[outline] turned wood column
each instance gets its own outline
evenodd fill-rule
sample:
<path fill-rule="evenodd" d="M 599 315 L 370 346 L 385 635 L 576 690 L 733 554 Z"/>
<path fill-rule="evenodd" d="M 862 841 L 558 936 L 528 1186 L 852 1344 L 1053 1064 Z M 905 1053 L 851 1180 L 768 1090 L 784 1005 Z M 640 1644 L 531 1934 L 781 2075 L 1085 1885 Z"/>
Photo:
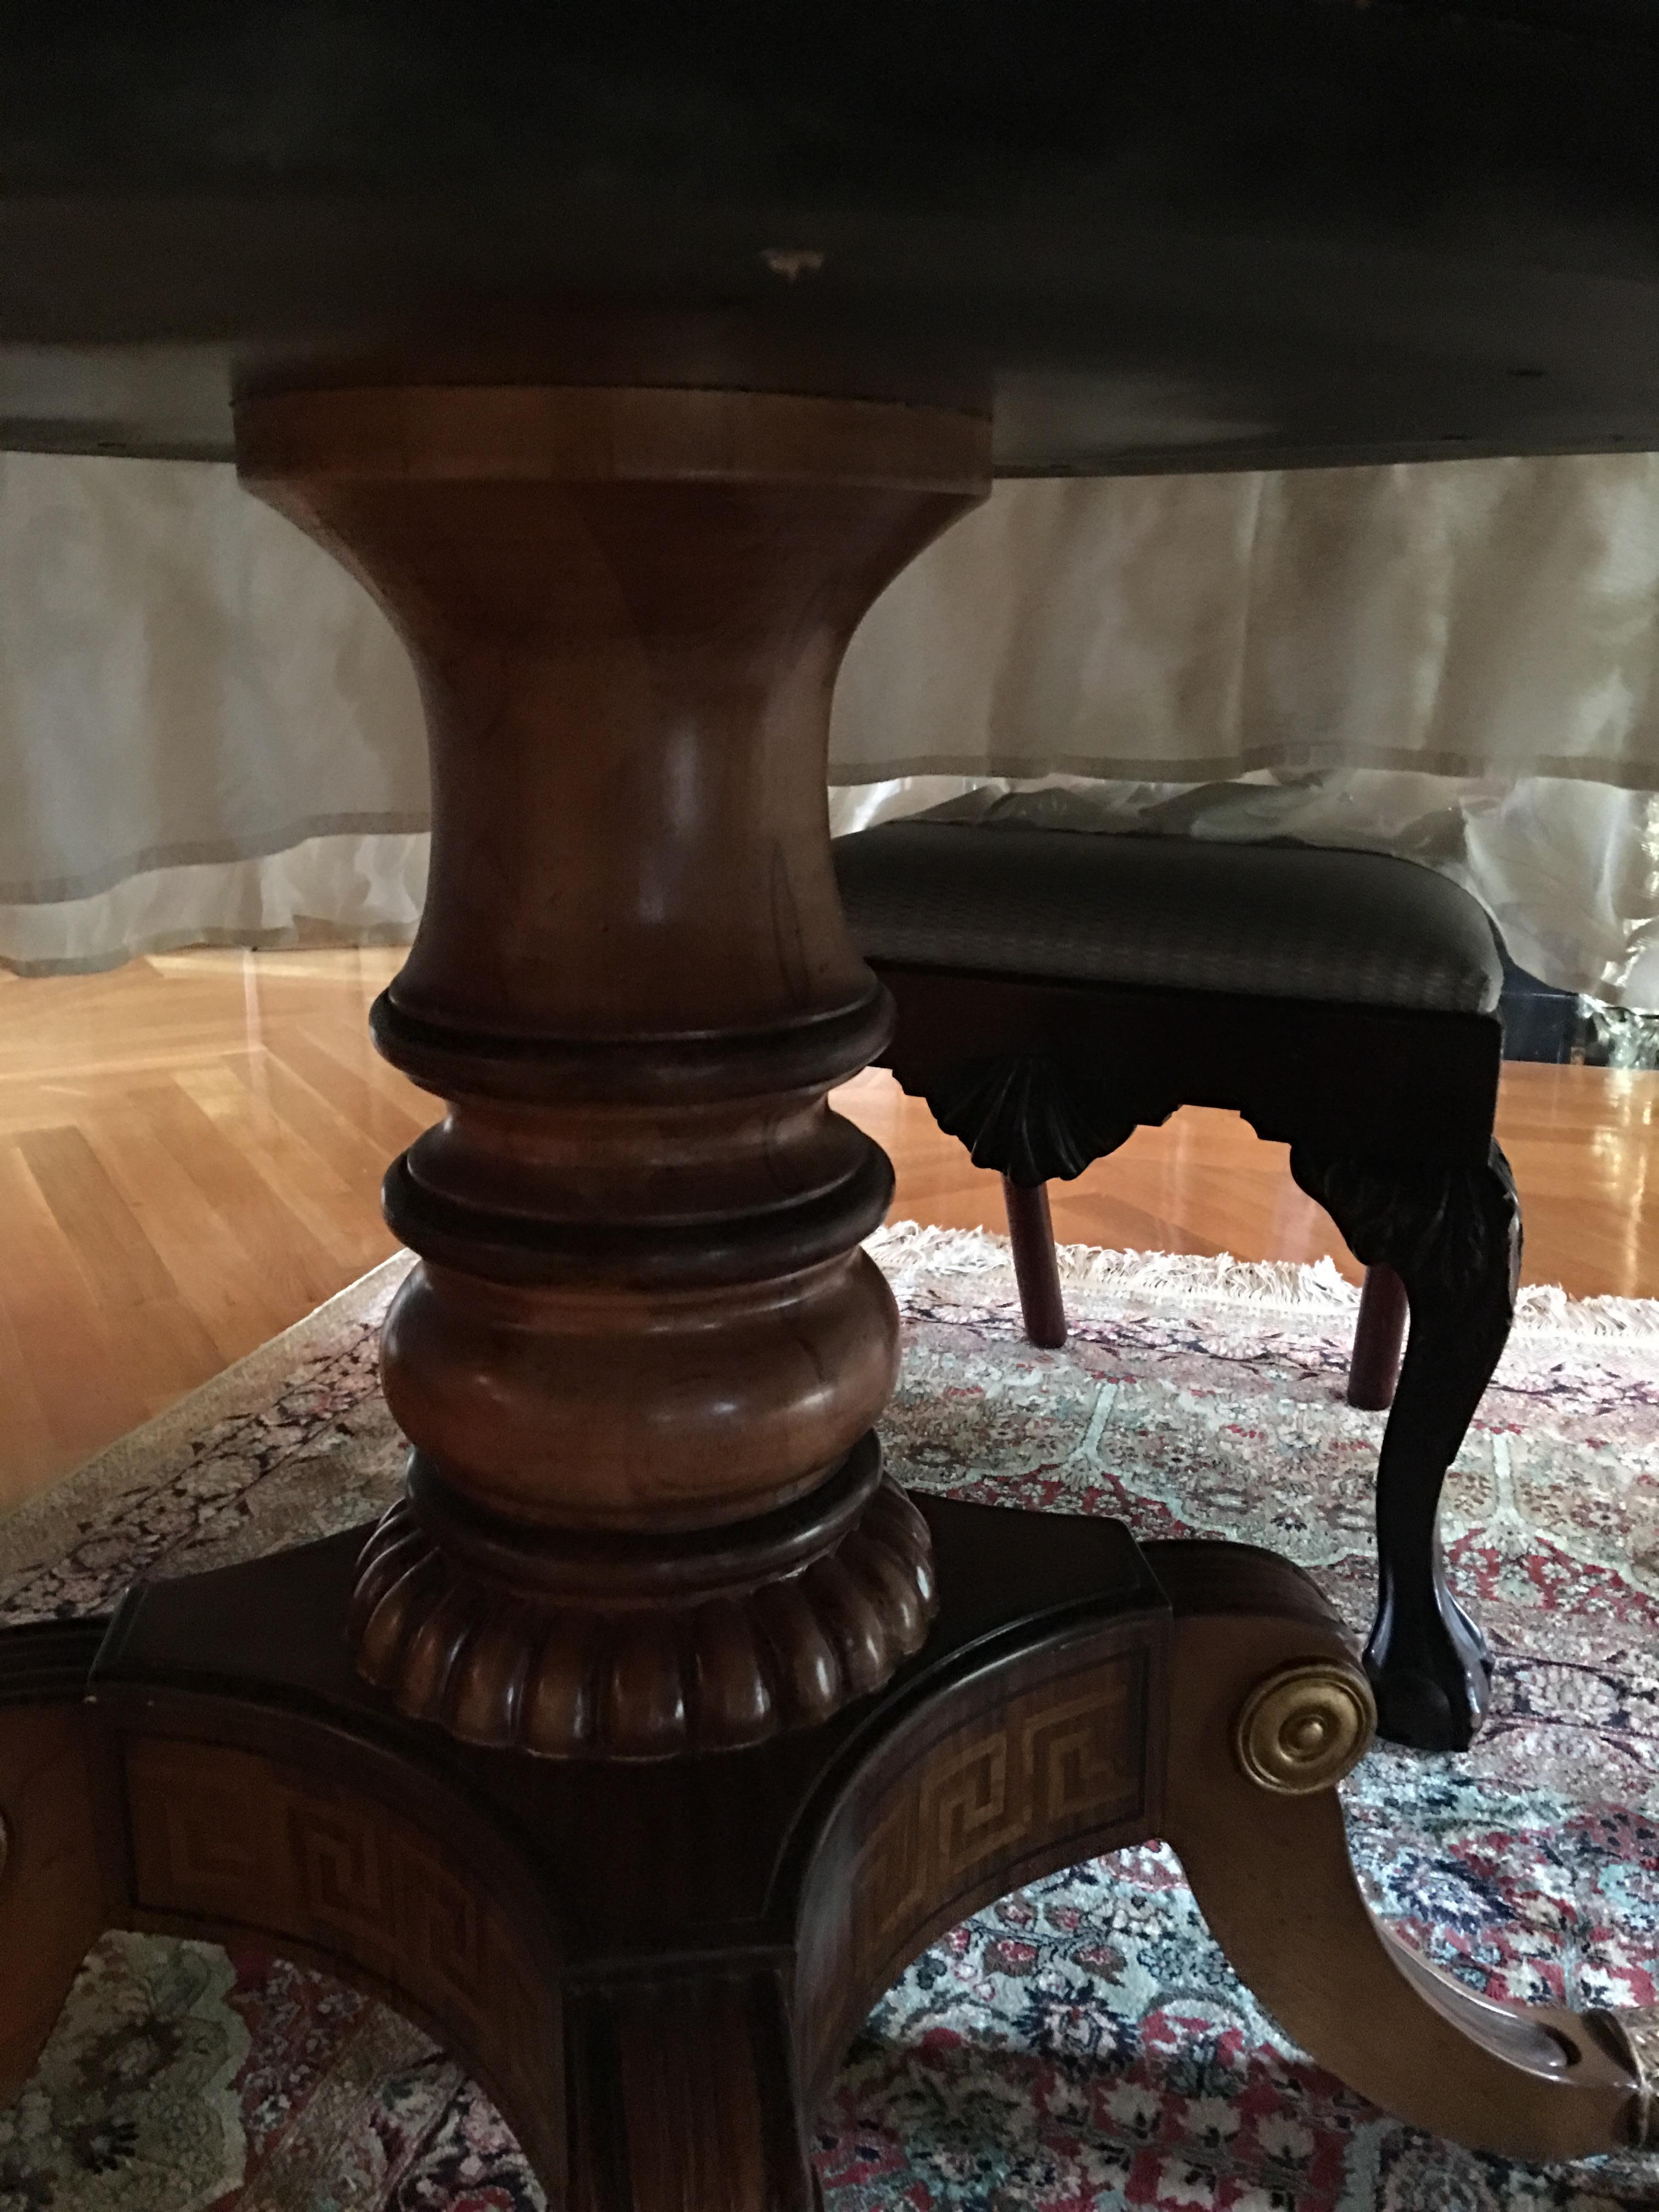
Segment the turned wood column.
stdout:
<path fill-rule="evenodd" d="M 243 479 L 346 562 L 386 605 L 420 672 L 432 756 L 434 834 L 429 896 L 411 955 L 373 1016 L 379 1048 L 448 1108 L 387 1175 L 387 1219 L 421 1257 L 387 1319 L 381 1358 L 387 1401 L 412 1446 L 405 1493 L 364 1553 L 350 1624 L 361 1668 L 404 1708 L 470 1739 L 564 1755 L 648 1756 L 754 1741 L 878 1686 L 924 1636 L 933 1599 L 926 1529 L 882 1470 L 872 1427 L 896 1377 L 896 1316 L 880 1274 L 859 1249 L 891 1194 L 885 1157 L 824 1101 L 884 1042 L 890 1006 L 846 934 L 829 856 L 824 768 L 831 685 L 851 629 L 887 580 L 987 488 L 988 426 L 975 416 L 871 401 L 661 389 L 405 386 L 276 392 L 243 398 L 236 414 Z"/>

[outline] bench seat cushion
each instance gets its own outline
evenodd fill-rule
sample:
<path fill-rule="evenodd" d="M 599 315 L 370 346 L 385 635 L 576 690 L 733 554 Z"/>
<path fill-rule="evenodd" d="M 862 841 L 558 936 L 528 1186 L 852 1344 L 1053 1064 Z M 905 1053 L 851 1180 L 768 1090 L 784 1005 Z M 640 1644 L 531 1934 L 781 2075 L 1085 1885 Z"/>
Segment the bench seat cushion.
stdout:
<path fill-rule="evenodd" d="M 1041 829 L 904 820 L 841 837 L 832 848 L 851 929 L 866 958 L 892 963 L 1028 977 L 1448 1012 L 1491 1013 L 1502 989 L 1502 964 L 1491 926 L 1480 904 L 1445 878 L 1411 862 L 1373 854 L 1282 845 L 1243 845 Z"/>

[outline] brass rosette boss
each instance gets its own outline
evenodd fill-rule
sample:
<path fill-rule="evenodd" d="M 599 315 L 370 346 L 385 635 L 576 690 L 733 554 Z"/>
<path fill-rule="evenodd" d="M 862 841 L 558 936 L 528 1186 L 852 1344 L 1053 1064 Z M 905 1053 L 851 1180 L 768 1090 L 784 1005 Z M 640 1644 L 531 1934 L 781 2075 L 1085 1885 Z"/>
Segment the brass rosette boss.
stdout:
<path fill-rule="evenodd" d="M 1376 1709 L 1370 1685 L 1357 1665 L 1327 1658 L 1289 1664 L 1255 1686 L 1242 1705 L 1233 1727 L 1234 1750 L 1242 1771 L 1259 1786 L 1276 1795 L 1303 1796 L 1331 1788 L 1350 1771 L 1369 1747 L 1376 1729 Z"/>

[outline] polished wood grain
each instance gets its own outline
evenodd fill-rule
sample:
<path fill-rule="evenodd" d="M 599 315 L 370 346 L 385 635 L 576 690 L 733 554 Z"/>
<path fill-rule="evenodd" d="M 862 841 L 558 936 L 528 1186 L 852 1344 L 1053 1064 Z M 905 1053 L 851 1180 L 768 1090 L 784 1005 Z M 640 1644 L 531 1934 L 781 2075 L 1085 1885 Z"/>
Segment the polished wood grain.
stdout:
<path fill-rule="evenodd" d="M 100 1644 L 74 1623 L 0 1632 L 0 1811 L 20 1844 L 0 1896 L 0 2098 L 44 2042 L 76 1946 L 105 1924 L 267 1944 L 398 2003 L 495 2097 L 553 2200 L 580 2212 L 810 2212 L 810 2131 L 848 2041 L 877 1996 L 929 1941 L 981 1905 L 1079 1859 L 1156 1837 L 1175 1845 L 1228 1956 L 1315 2059 L 1424 2130 L 1513 2157 L 1576 2157 L 1652 2140 L 1652 2104 L 1636 2051 L 1641 2017 L 1492 2004 L 1426 1968 L 1373 1920 L 1352 1867 L 1335 1786 L 1368 1746 L 1374 1711 L 1341 1623 L 1303 1571 L 1260 1550 L 1221 1541 L 1137 1545 L 1120 1522 L 925 1500 L 945 1595 L 933 1636 L 887 1686 L 822 1724 L 743 1751 L 635 1765 L 537 1759 L 408 1723 L 356 1674 L 337 1621 L 356 1572 L 356 1532 L 228 1569 L 149 1585 L 127 1600 Z"/>
<path fill-rule="evenodd" d="M 883 1471 L 872 1428 L 897 1376 L 897 1316 L 863 1243 L 888 1207 L 891 1170 L 874 1144 L 825 1102 L 886 1042 L 891 1009 L 848 933 L 831 864 L 824 794 L 831 690 L 853 629 L 890 578 L 989 489 L 989 420 L 969 410 L 777 392 L 410 379 L 372 388 L 349 376 L 321 388 L 250 387 L 236 403 L 240 477 L 374 588 L 417 670 L 431 755 L 434 823 L 428 890 L 410 957 L 370 1012 L 378 1049 L 447 1109 L 387 1170 L 386 1218 L 421 1260 L 396 1291 L 380 1340 L 387 1407 L 411 1445 L 405 1496 L 368 1552 L 347 1629 L 366 1675 L 414 1715 L 476 1740 L 568 1756 L 652 1757 L 761 1741 L 873 1688 L 923 1639 L 933 1598 L 924 1532 Z M 325 1267 L 326 1203 L 314 1184 L 298 1192 L 297 1265 Z"/>
<path fill-rule="evenodd" d="M 367 1035 L 367 1005 L 401 954 L 336 951 L 319 956 L 201 954 L 137 963 L 110 975 L 0 981 L 0 1188 L 9 1257 L 0 1273 L 0 1384 L 8 1413 L 0 1442 L 0 1504 L 15 1499 L 113 1439 L 257 1346 L 397 1247 L 378 1212 L 386 1158 L 429 1121 L 429 1104 L 375 1057 Z"/>
<path fill-rule="evenodd" d="M 1624 2027 L 1608 2015 L 1493 2003 L 1424 1961 L 1375 1918 L 1350 1859 L 1343 1814 L 1325 1759 L 1332 1729 L 1332 1691 L 1365 1694 L 1341 1624 L 1309 1581 L 1285 1561 L 1227 1544 L 1150 1544 L 1146 1553 L 1174 1607 L 1167 1802 L 1161 1832 L 1180 1858 L 1212 1935 L 1278 2022 L 1342 2080 L 1388 2111 L 1441 2137 L 1526 2160 L 1577 2156 L 1592 2140 L 1622 2148 L 1651 2142 L 1651 2101 Z M 1249 1736 L 1265 1694 L 1278 1701 L 1276 1756 L 1265 1769 Z M 1340 1771 L 1364 1749 L 1364 1732 L 1337 1748 Z M 1314 1768 L 1305 1785 L 1295 1768 Z"/>
<path fill-rule="evenodd" d="M 0 1271 L 0 1509 L 49 1481 L 250 1351 L 398 1248 L 380 1215 L 379 1188 L 388 1158 L 432 1122 L 434 1103 L 372 1050 L 368 1010 L 404 959 L 401 948 L 315 949 L 252 954 L 204 950 L 141 959 L 105 975 L 27 980 L 0 973 L 0 1217 L 6 1222 L 7 1263 Z M 1659 1296 L 1659 1075 L 1523 1064 L 1504 1067 L 1498 1123 L 1526 1209 L 1525 1282 L 1562 1282 L 1572 1295 Z M 1327 1216 L 1291 1182 L 1285 1148 L 1260 1143 L 1236 1115 L 1188 1108 L 1160 1129 L 1145 1129 L 1074 1182 L 1048 1188 L 1056 1232 L 1063 1242 L 1307 1261 L 1328 1255 L 1352 1280 L 1360 1273 Z M 871 1071 L 836 1093 L 836 1103 L 887 1149 L 897 1171 L 893 1217 L 1002 1230 L 1000 1178 L 981 1171 L 884 1073 Z"/>

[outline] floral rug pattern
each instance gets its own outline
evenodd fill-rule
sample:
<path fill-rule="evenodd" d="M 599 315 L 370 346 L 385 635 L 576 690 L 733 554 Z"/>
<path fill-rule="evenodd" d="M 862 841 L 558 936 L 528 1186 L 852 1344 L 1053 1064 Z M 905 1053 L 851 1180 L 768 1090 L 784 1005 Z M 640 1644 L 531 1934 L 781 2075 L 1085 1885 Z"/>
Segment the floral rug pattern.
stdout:
<path fill-rule="evenodd" d="M 829 2212 L 1659 2212 L 1659 2158 L 1615 2157 L 1547 2170 L 1466 2154 L 1390 2121 L 1301 2055 L 1231 1975 L 1169 1853 L 1152 1845 L 1086 1863 L 1001 1901 L 933 1947 L 880 2002 L 850 2053 L 816 2142 Z M 1563 1309 L 1558 1299 L 1521 1326 L 1449 1485 L 1445 1528 L 1453 1583 L 1479 1611 L 1498 1657 L 1495 1710 L 1473 1753 L 1456 1759 L 1375 1752 L 1345 1790 L 1355 1854 L 1377 1904 L 1423 1951 L 1492 1994 L 1624 2006 L 1659 2002 L 1659 1313 Z M 902 1480 L 991 1503 L 1120 1514 L 1142 1535 L 1224 1533 L 1269 1544 L 1310 1568 L 1361 1630 L 1370 1609 L 1370 1477 L 1381 1420 L 1341 1403 L 1353 1297 L 1330 1273 L 1068 1255 L 1072 1340 L 1058 1353 L 1024 1344 L 1005 1253 L 992 1240 L 896 1229 L 875 1242 L 907 1316 L 906 1368 L 884 1436 Z M 29 2088 L 0 2119 L 0 2212 L 532 2212 L 544 2203 L 508 2130 L 480 2093 L 416 2030 L 328 1978 L 255 1953 L 115 1935 L 95 1948 Z M 374 1332 L 402 1264 L 397 1261 L 0 1528 L 0 1622 L 100 1610 L 133 1576 L 221 1565 L 364 1520 L 396 1483 L 401 1449 L 375 1392 Z"/>

